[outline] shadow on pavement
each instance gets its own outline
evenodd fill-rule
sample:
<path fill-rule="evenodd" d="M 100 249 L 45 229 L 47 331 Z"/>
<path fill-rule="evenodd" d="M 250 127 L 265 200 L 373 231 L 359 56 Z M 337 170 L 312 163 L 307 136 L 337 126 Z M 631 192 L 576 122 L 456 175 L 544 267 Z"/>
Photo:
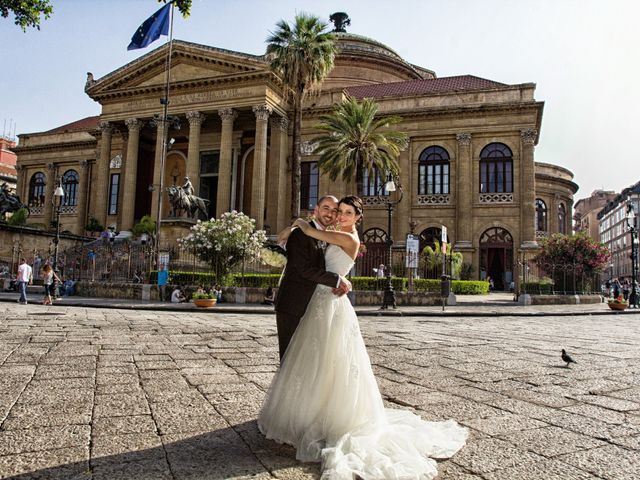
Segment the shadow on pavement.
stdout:
<path fill-rule="evenodd" d="M 141 480 L 222 480 L 232 478 L 244 478 L 271 479 L 270 471 L 293 469 L 286 477 L 297 478 L 296 472 L 303 476 L 319 474 L 319 464 L 302 464 L 295 459 L 295 450 L 287 445 L 281 445 L 265 439 L 258 429 L 255 420 L 202 434 L 179 433 L 163 435 L 157 447 L 92 458 L 89 462 L 86 458 L 86 450 L 82 448 L 51 450 L 13 456 L 15 461 L 5 457 L 3 470 L 10 466 L 12 471 L 37 468 L 37 464 L 54 463 L 74 456 L 72 450 L 76 450 L 77 454 L 84 451 L 84 459 L 80 460 L 81 455 L 76 455 L 77 461 L 53 467 L 35 470 L 5 478 L 9 480 L 128 480 L 132 479 Z M 113 442 L 112 449 L 131 450 L 118 442 Z M 136 437 L 149 434 L 129 434 L 134 442 Z M 128 435 L 116 435 L 120 439 Z"/>

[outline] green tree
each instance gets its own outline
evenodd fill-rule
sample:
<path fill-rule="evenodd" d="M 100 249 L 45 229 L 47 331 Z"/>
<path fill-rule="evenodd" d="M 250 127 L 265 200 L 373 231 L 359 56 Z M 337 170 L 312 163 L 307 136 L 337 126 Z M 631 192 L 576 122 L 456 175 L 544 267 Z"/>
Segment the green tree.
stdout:
<path fill-rule="evenodd" d="M 7 221 L 9 225 L 17 226 L 21 226 L 25 225 L 29 214 L 28 210 L 25 208 L 20 208 L 19 210 L 15 211 Z"/>
<path fill-rule="evenodd" d="M 132 230 L 133 235 L 137 237 L 141 235 L 146 233 L 147 235 L 154 236 L 156 229 L 156 223 L 150 215 L 144 215 L 137 224 L 135 224 Z"/>
<path fill-rule="evenodd" d="M 434 242 L 434 248 L 427 246 L 423 249 L 422 254 L 428 268 L 434 270 L 442 266 L 443 260 L 443 255 L 440 243 L 436 239 Z M 449 254 L 450 260 L 447 257 L 446 261 L 450 261 L 452 270 L 451 274 L 453 278 L 459 278 L 463 264 L 463 256 L 461 253 L 451 250 Z"/>
<path fill-rule="evenodd" d="M 33 27 L 39 30 L 40 28 L 41 16 L 48 20 L 53 12 L 53 7 L 50 0 L 0 0 L 0 14 L 3 18 L 7 18 L 13 12 L 15 19 L 15 24 L 19 26 L 25 33 L 28 27 Z M 184 18 L 189 17 L 192 4 L 192 0 L 172 0 Z M 170 0 L 156 0 L 160 3 L 166 3 Z"/>
<path fill-rule="evenodd" d="M 335 56 L 337 52 L 334 35 L 325 31 L 327 24 L 319 20 L 319 18 L 308 14 L 300 14 L 295 17 L 293 26 L 281 19 L 276 25 L 277 29 L 267 39 L 267 54 L 270 59 L 271 69 L 283 79 L 285 97 L 291 100 L 293 108 L 293 142 L 291 156 L 292 160 L 291 209 L 293 216 L 299 216 L 300 209 L 301 157 L 301 140 L 302 104 L 307 95 L 317 89 L 333 68 Z"/>
<path fill-rule="evenodd" d="M 0 0 L 0 14 L 3 18 L 7 18 L 11 12 L 14 14 L 15 19 L 14 23 L 20 27 L 24 32 L 29 27 L 34 27 L 40 29 L 41 14 L 45 19 L 49 19 L 54 10 L 50 0 Z"/>
<path fill-rule="evenodd" d="M 371 179 L 376 169 L 381 176 L 387 172 L 396 177 L 400 171 L 397 158 L 402 150 L 406 148 L 408 142 L 406 133 L 388 128 L 402 121 L 400 117 L 392 116 L 377 118 L 378 104 L 366 98 L 361 102 L 352 97 L 347 97 L 344 101 L 336 105 L 332 114 L 322 116 L 319 128 L 325 134 L 313 140 L 318 143 L 315 152 L 321 154 L 317 166 L 334 181 L 340 176 L 346 181 L 351 182 L 355 179 L 356 194 L 363 195 L 363 172 L 368 171 Z"/>
<path fill-rule="evenodd" d="M 101 232 L 104 230 L 104 226 L 94 217 L 92 215 L 89 219 L 88 223 L 86 224 L 85 229 L 88 232 Z"/>

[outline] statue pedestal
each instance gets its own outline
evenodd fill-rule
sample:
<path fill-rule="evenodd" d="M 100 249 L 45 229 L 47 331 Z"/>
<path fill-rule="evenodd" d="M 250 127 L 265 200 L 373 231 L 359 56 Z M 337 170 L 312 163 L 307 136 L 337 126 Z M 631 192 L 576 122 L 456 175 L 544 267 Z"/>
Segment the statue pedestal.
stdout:
<path fill-rule="evenodd" d="M 184 217 L 180 217 L 178 218 L 167 218 L 162 220 L 160 228 L 161 232 L 160 245 L 162 250 L 173 246 L 177 246 L 177 239 L 187 236 L 192 226 L 196 224 L 197 220 Z"/>

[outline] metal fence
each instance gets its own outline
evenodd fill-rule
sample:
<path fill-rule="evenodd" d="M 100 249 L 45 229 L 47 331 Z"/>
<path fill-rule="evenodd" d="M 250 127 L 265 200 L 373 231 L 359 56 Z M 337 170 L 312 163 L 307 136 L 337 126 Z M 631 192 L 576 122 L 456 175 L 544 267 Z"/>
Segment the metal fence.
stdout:
<path fill-rule="evenodd" d="M 531 259 L 525 259 L 518 262 L 520 269 L 520 289 L 521 293 L 538 294 L 557 294 L 561 295 L 590 294 L 603 294 L 603 285 L 606 280 L 602 273 L 585 273 L 580 264 L 556 265 L 551 264 L 539 265 Z"/>
<path fill-rule="evenodd" d="M 157 268 L 157 253 L 152 245 L 134 241 L 99 239 L 80 247 L 61 251 L 58 258 L 59 269 L 66 279 L 110 282 L 117 283 L 155 283 L 155 272 Z M 390 260 L 387 246 L 383 249 L 369 248 L 365 254 L 359 257 L 350 275 L 376 277 L 382 264 L 384 276 L 379 278 L 380 288 L 384 288 L 389 264 L 393 277 L 439 279 L 443 273 L 442 266 L 428 267 L 424 259 L 420 259 L 417 268 L 407 268 L 405 250 L 393 250 Z M 175 246 L 164 253 L 168 255 L 170 272 L 174 275 L 180 274 L 180 282 L 189 284 L 210 283 L 215 275 L 203 276 L 203 274 L 215 274 L 208 263 L 200 261 L 192 249 Z M 281 270 L 263 264 L 254 257 L 235 267 L 231 273 L 262 274 L 280 274 Z M 445 274 L 451 275 L 451 265 L 448 260 L 445 264 Z"/>

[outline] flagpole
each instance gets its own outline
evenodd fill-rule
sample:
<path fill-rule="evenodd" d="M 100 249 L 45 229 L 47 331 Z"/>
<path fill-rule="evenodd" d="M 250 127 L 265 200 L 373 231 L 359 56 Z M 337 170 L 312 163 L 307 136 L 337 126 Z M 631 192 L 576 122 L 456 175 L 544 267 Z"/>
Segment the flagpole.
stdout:
<path fill-rule="evenodd" d="M 160 163 L 160 178 L 157 205 L 156 232 L 157 266 L 158 272 L 161 268 L 160 251 L 161 227 L 164 181 L 164 174 L 167 152 L 167 145 L 169 125 L 168 124 L 169 117 L 168 112 L 170 88 L 170 75 L 172 48 L 174 10 L 175 4 L 171 1 L 170 18 L 170 23 L 167 58 L 165 64 L 165 78 L 164 97 L 159 101 L 163 106 L 163 111 L 161 120 L 162 130 L 162 137 Z"/>

